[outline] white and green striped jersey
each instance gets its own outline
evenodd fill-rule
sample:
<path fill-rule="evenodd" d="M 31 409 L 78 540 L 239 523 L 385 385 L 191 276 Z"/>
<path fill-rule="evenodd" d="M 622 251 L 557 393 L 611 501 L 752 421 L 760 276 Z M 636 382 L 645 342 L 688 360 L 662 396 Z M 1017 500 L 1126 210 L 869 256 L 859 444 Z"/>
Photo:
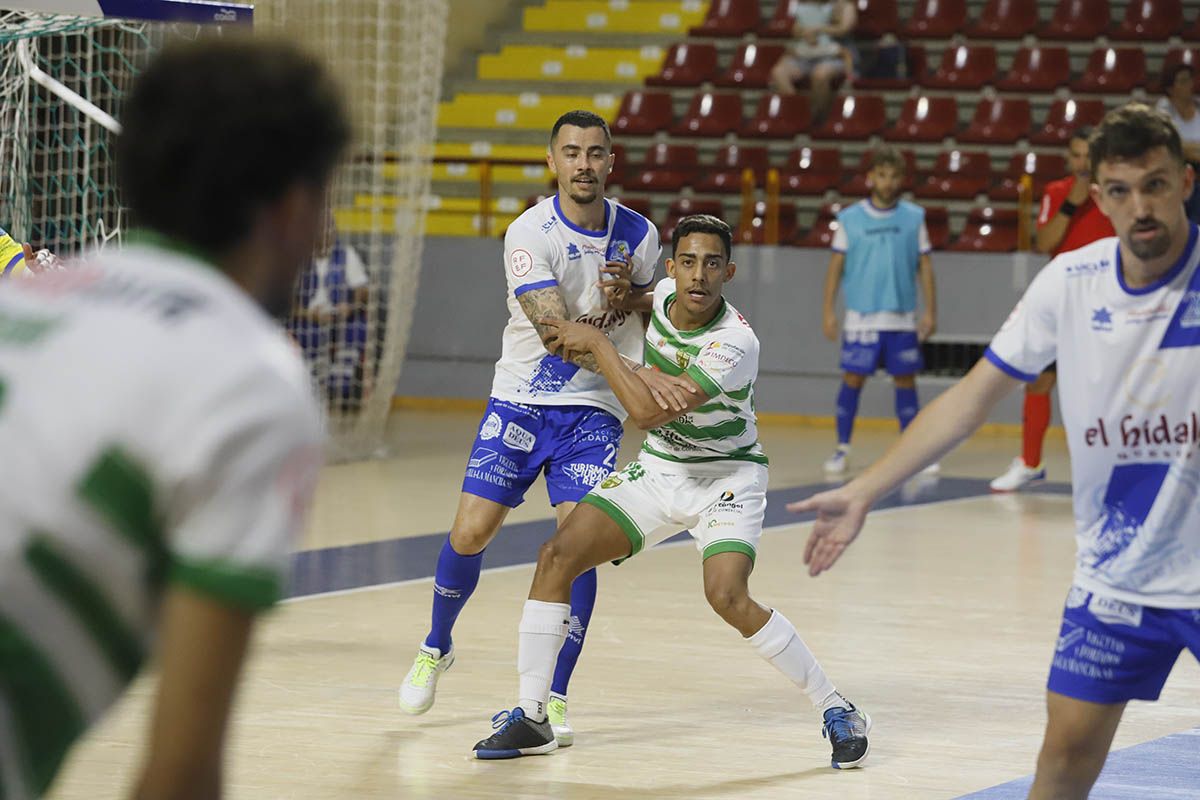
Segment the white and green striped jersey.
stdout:
<path fill-rule="evenodd" d="M 281 595 L 291 545 L 306 511 L 320 460 L 321 422 L 303 363 L 276 324 L 229 278 L 195 258 L 146 243 L 96 258 L 74 269 L 0 286 L 0 661 L 0 795 L 6 800 L 38 796 L 46 789 L 71 743 L 121 694 L 152 648 L 162 597 L 170 586 L 181 586 L 221 604 L 253 611 L 272 605 Z"/>
<path fill-rule="evenodd" d="M 689 475 L 708 476 L 727 474 L 746 462 L 768 464 L 758 439 L 754 407 L 753 386 L 758 372 L 759 342 L 749 324 L 733 306 L 723 299 L 721 309 L 709 324 L 699 329 L 680 331 L 672 324 L 667 312 L 675 298 L 675 280 L 667 278 L 656 285 L 651 323 L 647 331 L 644 352 L 646 365 L 671 375 L 688 374 L 711 398 L 695 410 L 648 433 L 640 458 L 669 463 Z"/>

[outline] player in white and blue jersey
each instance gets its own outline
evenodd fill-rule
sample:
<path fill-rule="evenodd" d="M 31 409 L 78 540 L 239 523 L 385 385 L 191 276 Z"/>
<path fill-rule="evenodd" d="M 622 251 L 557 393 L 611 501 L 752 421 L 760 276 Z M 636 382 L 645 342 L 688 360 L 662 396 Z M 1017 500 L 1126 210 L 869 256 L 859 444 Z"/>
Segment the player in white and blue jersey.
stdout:
<path fill-rule="evenodd" d="M 882 366 L 892 376 L 895 389 L 895 410 L 902 432 L 919 411 L 915 377 L 922 366 L 921 343 L 936 330 L 936 297 L 929 239 L 922 207 L 899 199 L 906 166 L 902 155 L 890 145 L 875 149 L 868 177 L 871 196 L 839 212 L 824 291 L 823 332 L 832 341 L 837 341 L 838 329 L 835 307 L 839 284 L 844 292 L 846 309 L 840 363 L 843 376 L 836 403 L 837 450 L 823 465 L 828 473 L 839 474 L 846 470 L 854 422 L 865 380 Z M 917 282 L 924 296 L 924 311 L 917 315 Z"/>
<path fill-rule="evenodd" d="M 1060 399 L 1071 458 L 1077 561 L 1048 680 L 1048 725 L 1030 798 L 1085 798 L 1100 772 L 1127 701 L 1156 699 L 1183 648 L 1200 658 L 1200 282 L 1200 229 L 1186 218 L 1183 202 L 1193 190 L 1194 174 L 1184 161 L 1179 134 L 1166 116 L 1143 105 L 1132 104 L 1109 113 L 1091 138 L 1092 196 L 1118 234 L 1057 257 L 1040 272 L 973 370 L 920 414 L 894 449 L 853 482 L 788 508 L 819 513 L 804 556 L 813 576 L 830 567 L 857 535 L 873 502 L 966 437 L 985 420 L 990 409 L 1020 382 L 1032 382 L 1046 365 L 1058 359 Z"/>
<path fill-rule="evenodd" d="M 549 496 L 560 521 L 613 468 L 621 439 L 625 412 L 588 354 L 566 361 L 548 351 L 543 341 L 551 331 L 541 321 L 549 319 L 585 322 L 604 332 L 624 358 L 641 364 L 643 327 L 640 315 L 625 307 L 650 288 L 661 249 L 656 227 L 639 214 L 602 196 L 613 159 L 610 134 L 604 119 L 590 112 L 572 111 L 559 118 L 551 133 L 547 161 L 558 180 L 558 194 L 525 211 L 506 232 L 504 263 L 509 314 L 490 398 L 469 456 L 456 519 L 437 561 L 431 627 L 401 688 L 400 705 L 407 713 L 422 714 L 433 705 L 438 677 L 454 662 L 452 627 L 478 582 L 485 548 L 538 475 L 544 473 Z M 594 569 L 576 581 L 572 596 L 572 635 L 561 652 L 554 684 L 556 730 L 562 744 L 569 745 L 573 736 L 565 721 L 566 690 L 588 626 L 596 592 Z M 645 379 L 669 394 L 670 379 L 646 371 Z M 683 390 L 676 388 L 673 402 L 682 407 Z"/>

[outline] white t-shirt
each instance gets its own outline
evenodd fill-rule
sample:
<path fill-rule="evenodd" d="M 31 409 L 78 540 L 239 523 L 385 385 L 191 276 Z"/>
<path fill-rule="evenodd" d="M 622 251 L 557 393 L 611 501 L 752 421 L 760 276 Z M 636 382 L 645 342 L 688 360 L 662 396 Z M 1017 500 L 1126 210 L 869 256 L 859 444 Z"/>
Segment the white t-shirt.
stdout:
<path fill-rule="evenodd" d="M 304 365 L 276 323 L 230 280 L 215 269 L 180 253 L 140 244 L 34 280 L 10 282 L 0 290 L 0 446 L 4 466 L 0 486 L 0 639 L 20 643 L 28 684 L 46 704 L 41 722 L 62 728 L 66 739 L 94 720 L 118 697 L 152 647 L 163 588 L 174 583 L 225 605 L 253 611 L 273 604 L 282 594 L 290 551 L 302 524 L 321 459 L 322 426 Z M 16 698 L 7 695 L 0 678 L 0 742 L 34 744 L 23 730 Z M 0 745 L 0 776 L 26 775 L 16 750 Z M 25 755 L 43 763 L 57 754 L 38 751 Z"/>
<path fill-rule="evenodd" d="M 850 332 L 916 331 L 916 312 L 883 311 L 871 313 L 862 313 L 846 308 L 843 331 Z M 859 202 L 867 214 L 875 219 L 886 219 L 897 211 L 898 206 L 885 209 L 878 208 L 868 199 Z M 847 253 L 849 243 L 844 228 L 839 224 L 834 232 L 831 247 L 834 252 Z M 922 222 L 918 234 L 920 255 L 928 255 L 932 248 L 926 224 Z"/>
<path fill-rule="evenodd" d="M 314 258 L 313 264 L 316 275 L 315 281 L 316 287 L 306 306 L 308 310 L 321 310 L 333 308 L 329 293 L 328 281 L 334 253 L 324 257 Z M 369 282 L 364 263 L 355 248 L 338 242 L 334 248 L 343 257 L 344 281 L 346 288 L 353 290 L 366 286 Z"/>
<path fill-rule="evenodd" d="M 1190 120 L 1185 120 L 1180 116 L 1178 111 L 1168 98 L 1162 96 L 1157 103 L 1156 108 L 1169 116 L 1176 127 L 1183 141 L 1189 143 L 1200 143 L 1200 108 L 1195 112 Z"/>
<path fill-rule="evenodd" d="M 556 286 L 564 297 L 569 319 L 590 324 L 604 331 L 621 354 L 640 363 L 642 357 L 643 329 L 639 314 L 609 309 L 597 282 L 610 276 L 601 272 L 606 261 L 626 259 L 632 262 L 632 281 L 639 288 L 650 287 L 661 251 L 657 228 L 641 215 L 613 201 L 605 199 L 605 230 L 592 232 L 574 226 L 562 215 L 556 195 L 523 212 L 509 227 L 505 237 L 505 267 L 510 318 L 503 332 L 502 355 L 496 366 L 491 396 L 499 399 L 535 405 L 581 405 L 603 408 L 623 420 L 627 415 L 602 376 L 577 367 L 549 354 L 516 298 L 527 291 Z"/>
<path fill-rule="evenodd" d="M 1051 362 L 1058 360 L 1058 387 L 1071 458 L 1074 507 L 1078 548 L 1076 581 L 1082 588 L 1130 603 L 1166 608 L 1200 608 L 1200 275 L 1196 225 L 1192 225 L 1188 246 L 1179 262 L 1156 284 L 1131 291 L 1124 284 L 1116 238 L 1108 238 L 1056 257 L 1037 276 L 984 355 L 1009 375 L 1031 382 Z"/>

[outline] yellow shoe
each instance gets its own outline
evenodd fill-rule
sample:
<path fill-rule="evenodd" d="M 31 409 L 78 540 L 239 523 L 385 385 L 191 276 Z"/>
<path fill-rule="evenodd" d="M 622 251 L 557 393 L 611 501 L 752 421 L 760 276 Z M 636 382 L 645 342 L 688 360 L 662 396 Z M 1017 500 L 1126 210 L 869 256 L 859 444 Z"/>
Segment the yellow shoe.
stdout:
<path fill-rule="evenodd" d="M 552 693 L 549 698 L 547 709 L 547 716 L 550 723 L 556 740 L 559 747 L 569 747 L 573 744 L 574 732 L 567 720 L 567 701 L 566 697 Z"/>

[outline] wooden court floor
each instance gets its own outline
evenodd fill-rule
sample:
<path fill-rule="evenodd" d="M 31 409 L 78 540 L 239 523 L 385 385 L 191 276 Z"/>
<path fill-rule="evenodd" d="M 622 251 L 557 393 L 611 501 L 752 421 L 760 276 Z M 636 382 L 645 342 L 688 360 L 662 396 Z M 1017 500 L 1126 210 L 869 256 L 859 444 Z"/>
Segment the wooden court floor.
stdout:
<path fill-rule="evenodd" d="M 264 620 L 240 695 L 226 766 L 230 798 L 835 798 L 873 800 L 957 797 L 1031 773 L 1044 723 L 1044 682 L 1071 573 L 1073 542 L 1069 499 L 1061 494 L 1000 497 L 983 495 L 881 512 L 836 570 L 815 580 L 805 576 L 800 559 L 808 524 L 774 528 L 765 533 L 751 588 L 760 601 L 780 609 L 792 620 L 840 689 L 876 719 L 868 768 L 841 773 L 830 769 L 817 717 L 801 693 L 761 659 L 704 604 L 697 553 L 690 543 L 667 545 L 600 572 L 600 597 L 569 699 L 578 744 L 548 756 L 500 763 L 474 762 L 470 746 L 490 732 L 490 715 L 515 702 L 516 625 L 533 569 L 526 565 L 487 572 L 454 633 L 459 660 L 443 678 L 436 707 L 423 717 L 406 717 L 396 706 L 396 689 L 429 622 L 430 579 L 291 600 Z M 305 549 L 436 534 L 448 528 L 477 415 L 406 413 L 395 419 L 396 459 L 326 468 Z M 147 675 L 73 754 L 50 796 L 59 800 L 126 796 L 140 755 L 154 677 Z M 1131 703 L 1115 745 L 1120 749 L 1200 725 L 1200 667 L 1185 653 L 1158 704 Z M 772 461 L 772 489 L 818 483 L 830 431 L 766 425 L 762 436 Z M 991 477 L 1006 466 L 1018 444 L 1012 439 L 980 437 L 942 462 L 945 476 Z M 855 441 L 859 465 L 883 450 L 894 434 L 864 430 Z M 550 519 L 543 493 L 535 487 L 513 521 Z M 1067 480 L 1064 445 L 1053 439 L 1047 447 L 1052 479 Z"/>

